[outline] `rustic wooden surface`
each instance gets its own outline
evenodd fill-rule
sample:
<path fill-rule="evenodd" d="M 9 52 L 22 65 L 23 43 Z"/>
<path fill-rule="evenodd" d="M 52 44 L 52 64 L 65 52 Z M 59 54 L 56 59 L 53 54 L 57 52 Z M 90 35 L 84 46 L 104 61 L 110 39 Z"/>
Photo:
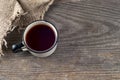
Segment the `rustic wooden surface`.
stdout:
<path fill-rule="evenodd" d="M 22 33 L 14 33 L 17 31 L 15 31 L 8 35 L 7 39 L 8 43 L 8 49 L 4 49 L 5 56 L 1 58 L 0 63 L 0 80 L 120 80 L 120 4 L 119 0 L 59 0 L 54 3 L 54 4 L 49 10 L 46 15 L 45 20 L 47 20 L 53 23 L 57 28 L 59 32 L 59 38 L 58 47 L 54 54 L 49 57 L 45 58 L 37 58 L 28 53 L 20 54 L 15 54 L 11 52 L 10 46 L 14 43 L 18 42 L 20 39 L 22 35 Z"/>

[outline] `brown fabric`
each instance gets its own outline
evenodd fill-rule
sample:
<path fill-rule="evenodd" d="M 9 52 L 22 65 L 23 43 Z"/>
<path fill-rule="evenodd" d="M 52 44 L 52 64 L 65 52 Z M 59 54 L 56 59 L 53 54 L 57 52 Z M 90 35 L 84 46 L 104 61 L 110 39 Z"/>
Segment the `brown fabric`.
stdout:
<path fill-rule="evenodd" d="M 4 40 L 5 35 L 6 37 L 8 33 L 14 30 L 14 28 L 18 27 L 21 28 L 26 27 L 26 25 L 27 25 L 33 21 L 38 20 L 43 20 L 45 12 L 47 11 L 49 7 L 53 2 L 55 0 L 0 0 L 0 55 L 3 55 L 2 47 L 3 43 L 7 46 L 7 43 L 5 39 Z"/>

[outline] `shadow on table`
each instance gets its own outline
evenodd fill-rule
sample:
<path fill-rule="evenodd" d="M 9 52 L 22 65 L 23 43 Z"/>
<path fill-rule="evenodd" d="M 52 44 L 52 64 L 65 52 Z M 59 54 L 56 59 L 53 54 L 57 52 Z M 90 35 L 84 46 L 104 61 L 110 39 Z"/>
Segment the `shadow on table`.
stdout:
<path fill-rule="evenodd" d="M 15 55 L 12 51 L 12 45 L 22 41 L 22 37 L 24 30 L 21 30 L 19 33 L 17 27 L 13 32 L 9 33 L 5 39 L 6 39 L 8 48 L 7 49 L 4 45 L 3 47 L 3 51 L 6 56 L 6 54 L 9 55 Z M 27 52 L 22 53 L 24 52 L 19 52 L 21 53 L 16 53 L 16 55 L 22 55 L 20 56 L 24 55 L 23 56 L 31 55 Z"/>

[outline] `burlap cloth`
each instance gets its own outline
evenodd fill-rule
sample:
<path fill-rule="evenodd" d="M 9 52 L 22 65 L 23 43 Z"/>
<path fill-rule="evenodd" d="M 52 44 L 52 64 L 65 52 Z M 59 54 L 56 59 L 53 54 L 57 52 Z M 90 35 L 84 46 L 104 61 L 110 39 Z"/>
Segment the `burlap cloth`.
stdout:
<path fill-rule="evenodd" d="M 2 49 L 2 45 L 5 45 L 7 48 L 7 43 L 5 39 L 4 39 L 7 34 L 14 30 L 17 27 L 22 28 L 27 26 L 25 25 L 27 25 L 33 21 L 36 20 L 43 20 L 45 12 L 47 11 L 49 7 L 53 2 L 55 0 L 0 0 L 0 56 L 5 54 L 3 53 Z"/>

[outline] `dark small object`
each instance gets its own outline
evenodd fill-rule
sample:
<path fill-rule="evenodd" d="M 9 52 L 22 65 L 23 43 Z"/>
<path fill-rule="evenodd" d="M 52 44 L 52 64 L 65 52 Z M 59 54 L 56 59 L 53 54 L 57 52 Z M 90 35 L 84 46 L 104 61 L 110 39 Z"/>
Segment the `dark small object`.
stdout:
<path fill-rule="evenodd" d="M 12 46 L 12 50 L 14 53 L 21 52 L 23 50 L 20 48 L 24 46 L 23 43 L 18 43 L 13 45 Z"/>
<path fill-rule="evenodd" d="M 36 25 L 28 31 L 28 34 L 27 32 L 25 39 L 26 37 L 26 42 L 28 46 L 32 49 L 36 51 L 43 51 L 49 49 L 55 42 L 55 34 L 53 30 L 50 26 L 43 24 L 38 24 L 40 25 Z"/>

